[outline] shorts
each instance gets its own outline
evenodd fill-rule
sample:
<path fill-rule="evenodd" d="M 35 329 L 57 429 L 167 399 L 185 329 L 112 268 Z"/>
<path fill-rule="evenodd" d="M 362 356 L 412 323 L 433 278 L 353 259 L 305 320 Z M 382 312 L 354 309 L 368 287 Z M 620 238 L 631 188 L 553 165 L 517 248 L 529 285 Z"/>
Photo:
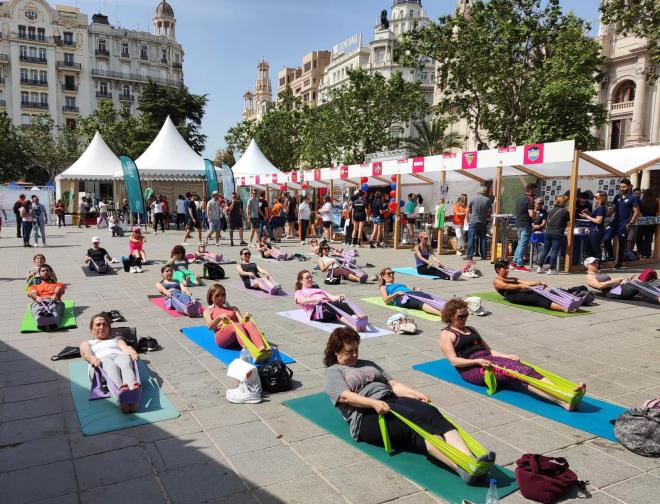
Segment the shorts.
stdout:
<path fill-rule="evenodd" d="M 416 218 L 411 215 L 406 215 L 406 219 L 409 224 L 415 224 L 416 220 Z"/>
<path fill-rule="evenodd" d="M 195 223 L 192 219 L 189 219 L 187 225 L 187 229 L 191 231 L 192 231 L 195 229 L 201 230 L 201 223 L 198 219 Z"/>
<path fill-rule="evenodd" d="M 252 229 L 257 229 L 259 225 L 259 218 L 257 217 L 251 217 L 250 220 Z"/>
<path fill-rule="evenodd" d="M 376 216 L 374 217 L 373 218 L 373 223 L 379 225 L 384 223 L 383 218 L 380 216 Z"/>
<path fill-rule="evenodd" d="M 354 216 L 353 221 L 356 222 L 365 222 L 366 220 L 366 216 L 361 215 L 359 216 Z"/>
<path fill-rule="evenodd" d="M 242 217 L 239 216 L 235 218 L 234 217 L 230 217 L 230 221 L 229 226 L 231 230 L 236 230 L 243 229 L 243 221 Z"/>
<path fill-rule="evenodd" d="M 327 229 L 331 227 L 332 225 L 332 221 L 323 221 L 323 227 Z"/>
<path fill-rule="evenodd" d="M 214 220 L 209 220 L 209 231 L 214 232 L 219 232 L 222 230 L 221 221 L 220 219 L 212 219 Z"/>

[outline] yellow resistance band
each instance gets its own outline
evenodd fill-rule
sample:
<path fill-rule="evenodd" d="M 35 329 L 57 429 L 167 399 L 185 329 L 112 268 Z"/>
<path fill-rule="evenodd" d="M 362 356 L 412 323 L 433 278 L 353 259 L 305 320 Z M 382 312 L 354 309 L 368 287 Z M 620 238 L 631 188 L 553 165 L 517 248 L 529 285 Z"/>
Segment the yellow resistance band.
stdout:
<path fill-rule="evenodd" d="M 264 343 L 264 350 L 259 350 L 249 337 L 235 322 L 228 319 L 225 319 L 222 326 L 231 324 L 233 327 L 237 336 L 243 344 L 245 348 L 247 348 L 249 352 L 255 361 L 268 360 L 272 355 L 272 350 L 262 331 L 257 327 L 253 320 L 252 321 L 260 336 Z M 247 322 L 248 318 L 243 318 L 242 323 Z"/>

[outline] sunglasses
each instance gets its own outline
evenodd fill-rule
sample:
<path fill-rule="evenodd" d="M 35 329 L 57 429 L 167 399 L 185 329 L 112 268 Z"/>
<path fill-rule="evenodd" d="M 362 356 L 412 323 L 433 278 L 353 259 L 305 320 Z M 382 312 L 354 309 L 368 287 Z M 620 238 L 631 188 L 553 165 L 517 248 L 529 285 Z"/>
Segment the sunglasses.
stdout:
<path fill-rule="evenodd" d="M 384 275 L 394 275 L 394 272 L 392 271 L 387 271 L 382 274 Z"/>
<path fill-rule="evenodd" d="M 252 255 L 250 254 L 252 253 L 246 252 L 241 255 L 246 256 L 248 257 Z"/>
<path fill-rule="evenodd" d="M 468 318 L 469 314 L 465 313 L 467 314 L 457 314 L 456 317 L 457 319 L 462 320 L 466 320 Z"/>

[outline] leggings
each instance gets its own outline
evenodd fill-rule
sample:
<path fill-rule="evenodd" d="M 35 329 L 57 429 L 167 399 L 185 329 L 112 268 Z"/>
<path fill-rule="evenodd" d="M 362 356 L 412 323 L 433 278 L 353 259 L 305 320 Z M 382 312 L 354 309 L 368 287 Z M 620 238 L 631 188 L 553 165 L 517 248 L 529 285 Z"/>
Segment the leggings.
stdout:
<path fill-rule="evenodd" d="M 300 222 L 300 226 L 301 240 L 304 241 L 306 240 L 308 227 L 309 225 L 309 220 L 305 220 L 301 219 Z"/>
<path fill-rule="evenodd" d="M 445 280 L 450 279 L 449 275 L 435 267 L 426 264 L 417 266 L 417 270 L 418 274 L 423 275 L 427 275 L 440 277 L 440 278 Z"/>
<path fill-rule="evenodd" d="M 63 213 L 59 213 L 57 214 L 58 222 L 58 227 L 65 226 L 65 218 Z"/>
<path fill-rule="evenodd" d="M 548 309 L 551 308 L 552 301 L 549 299 L 533 291 L 505 291 L 500 294 L 508 301 L 514 304 L 518 304 L 530 306 L 536 306 Z"/>
<path fill-rule="evenodd" d="M 592 229 L 588 239 L 585 244 L 587 251 L 586 250 L 587 256 L 597 257 L 596 258 L 601 260 L 602 254 L 601 247 L 603 243 L 603 239 L 605 234 L 605 229 L 597 229 L 599 230 Z M 608 250 L 608 256 L 610 253 Z M 611 249 L 611 243 L 610 246 Z"/>
<path fill-rule="evenodd" d="M 626 300 L 631 299 L 638 295 L 644 297 L 645 299 L 655 303 L 657 302 L 657 298 L 651 294 L 643 290 L 639 289 L 634 285 L 630 283 L 625 283 L 621 285 L 621 294 L 614 294 L 609 291 L 604 294 L 606 298 L 613 299 L 621 299 Z"/>
<path fill-rule="evenodd" d="M 435 407 L 415 399 L 399 397 L 392 395 L 383 399 L 395 411 L 436 436 L 441 436 L 456 428 L 447 421 Z M 425 440 L 392 414 L 386 414 L 385 418 L 389 435 L 394 449 L 410 451 L 428 456 Z M 377 446 L 384 446 L 378 420 L 378 415 L 375 410 L 370 408 L 362 410 L 362 416 L 358 440 Z"/>
<path fill-rule="evenodd" d="M 333 310 L 329 309 L 323 308 L 323 313 L 321 318 L 314 318 L 313 320 L 320 322 L 332 322 L 338 319 L 338 314 Z M 339 301 L 330 301 L 328 303 L 338 308 L 342 311 L 350 315 L 354 315 L 354 312 L 347 303 Z"/>
<path fill-rule="evenodd" d="M 55 316 L 55 319 L 59 322 L 61 318 L 64 311 L 64 306 L 63 302 L 59 301 L 44 301 L 43 304 L 47 306 L 49 310 L 48 311 Z M 31 314 L 36 322 L 38 316 L 41 314 L 44 309 L 42 303 L 34 302 L 30 306 Z"/>
<path fill-rule="evenodd" d="M 142 261 L 141 257 L 137 257 L 132 254 L 131 253 L 128 257 L 128 262 L 130 267 L 136 266 L 141 267 L 142 263 Z"/>
<path fill-rule="evenodd" d="M 238 338 L 235 330 L 233 324 L 229 324 L 215 331 L 215 340 L 217 345 L 223 348 L 230 348 L 239 345 L 243 348 L 245 346 L 240 338 Z M 251 320 L 250 320 L 245 323 L 235 323 L 250 339 L 258 348 L 265 346 L 264 342 L 259 331 Z"/>
<path fill-rule="evenodd" d="M 483 358 L 498 366 L 510 369 L 524 375 L 539 379 L 543 378 L 543 376 L 530 367 L 516 361 L 501 357 L 495 357 L 485 350 L 480 350 L 469 355 L 469 359 Z M 457 369 L 459 373 L 464 380 L 472 384 L 485 387 L 484 370 L 481 366 L 471 366 Z M 512 377 L 501 374 L 496 371 L 495 377 L 498 385 L 504 385 L 519 384 L 526 388 L 528 384 Z"/>
<path fill-rule="evenodd" d="M 162 213 L 155 213 L 154 216 L 154 230 L 156 233 L 159 223 L 160 225 L 161 231 L 164 232 L 164 214 Z"/>
<path fill-rule="evenodd" d="M 100 359 L 103 368 L 108 376 L 116 386 L 118 388 L 125 384 L 130 386 L 131 388 L 136 381 L 132 360 L 129 355 L 122 353 L 114 353 Z M 92 377 L 95 369 L 90 365 L 89 372 L 90 380 Z"/>
<path fill-rule="evenodd" d="M 413 309 L 422 310 L 424 303 L 416 299 L 409 297 L 403 304 L 401 301 L 402 297 L 398 297 L 393 300 L 394 305 L 405 308 Z M 430 299 L 433 297 L 426 293 L 418 291 L 413 292 L 416 296 Z"/>

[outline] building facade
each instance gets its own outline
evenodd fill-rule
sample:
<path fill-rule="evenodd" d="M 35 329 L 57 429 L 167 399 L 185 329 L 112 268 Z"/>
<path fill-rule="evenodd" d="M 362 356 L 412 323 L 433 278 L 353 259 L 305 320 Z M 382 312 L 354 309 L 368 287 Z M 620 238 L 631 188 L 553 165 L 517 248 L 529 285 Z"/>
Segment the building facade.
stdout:
<path fill-rule="evenodd" d="M 254 90 L 245 92 L 243 96 L 244 102 L 242 115 L 244 120 L 249 121 L 259 121 L 265 114 L 269 105 L 273 102 L 272 95 L 272 87 L 269 72 L 270 66 L 266 60 L 262 59 L 257 66 L 257 78 Z"/>
<path fill-rule="evenodd" d="M 289 85 L 294 96 L 300 98 L 304 104 L 314 108 L 320 102 L 319 97 L 319 91 L 325 68 L 329 65 L 331 53 L 328 51 L 313 51 L 303 57 L 301 66 L 294 68 L 284 68 L 278 74 L 278 94 L 284 90 Z"/>
<path fill-rule="evenodd" d="M 78 117 L 92 114 L 100 99 L 111 99 L 116 107 L 124 107 L 137 115 L 137 100 L 141 87 L 150 80 L 163 85 L 183 85 L 183 49 L 176 41 L 174 11 L 165 0 L 157 5 L 153 18 L 154 34 L 111 26 L 106 15 L 98 14 L 92 15 L 92 23 L 77 7 L 59 6 L 52 8 L 44 0 L 12 0 L 0 5 L 0 110 L 5 110 L 15 124 L 29 125 L 34 115 L 48 113 L 58 125 L 73 125 Z"/>

